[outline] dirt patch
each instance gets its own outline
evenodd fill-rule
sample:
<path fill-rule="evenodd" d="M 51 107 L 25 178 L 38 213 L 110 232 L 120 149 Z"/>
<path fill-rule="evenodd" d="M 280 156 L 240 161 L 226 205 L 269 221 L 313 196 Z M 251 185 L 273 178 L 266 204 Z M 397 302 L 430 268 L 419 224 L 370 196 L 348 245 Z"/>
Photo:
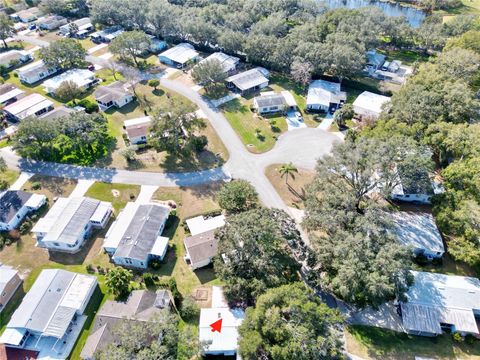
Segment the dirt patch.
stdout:
<path fill-rule="evenodd" d="M 278 171 L 282 164 L 273 164 L 266 168 L 265 174 L 285 203 L 289 206 L 300 209 L 304 209 L 304 203 L 306 192 L 305 187 L 314 180 L 315 171 L 298 168 L 298 173 L 294 173 L 288 177 L 288 184 L 285 179 L 285 175 L 283 179 Z"/>
<path fill-rule="evenodd" d="M 212 296 L 211 291 L 212 293 L 211 287 L 199 287 L 199 288 L 194 289 L 193 296 L 199 307 L 203 308 L 207 308 L 211 307 L 212 298 L 210 297 Z"/>
<path fill-rule="evenodd" d="M 114 189 L 111 190 L 113 197 L 114 197 L 116 198 L 120 196 L 120 192 L 118 190 Z"/>

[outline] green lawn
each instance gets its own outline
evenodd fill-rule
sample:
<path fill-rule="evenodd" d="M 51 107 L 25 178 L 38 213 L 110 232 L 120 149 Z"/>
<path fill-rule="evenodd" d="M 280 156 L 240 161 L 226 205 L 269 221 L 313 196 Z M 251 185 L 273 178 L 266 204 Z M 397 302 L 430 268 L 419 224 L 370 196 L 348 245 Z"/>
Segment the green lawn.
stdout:
<path fill-rule="evenodd" d="M 243 98 L 239 98 L 231 101 L 222 106 L 224 114 L 230 124 L 237 133 L 250 152 L 257 153 L 261 153 L 272 149 L 275 144 L 278 135 L 287 130 L 287 124 L 284 116 L 271 117 L 267 120 L 257 116 L 250 110 L 251 100 L 247 100 Z M 273 131 L 268 121 L 272 119 L 276 120 L 276 132 Z M 255 129 L 260 129 L 261 136 L 256 136 Z"/>
<path fill-rule="evenodd" d="M 16 180 L 18 178 L 19 174 L 17 171 L 8 169 L 4 172 L 1 172 L 0 175 L 0 180 L 6 181 L 8 185 L 9 185 L 13 184 Z"/>
<path fill-rule="evenodd" d="M 100 182 L 96 182 L 87 191 L 86 195 L 99 200 L 111 202 L 118 216 L 119 211 L 124 208 L 128 201 L 135 201 L 135 200 L 140 192 L 140 186 L 136 185 L 118 184 L 106 183 Z M 117 197 L 113 194 L 118 192 Z"/>
<path fill-rule="evenodd" d="M 480 15 L 480 0 L 462 0 L 462 6 L 456 8 L 444 10 L 439 10 L 434 12 L 435 14 L 444 15 L 444 21 L 448 21 L 452 19 L 457 15 Z"/>
<path fill-rule="evenodd" d="M 378 52 L 383 54 L 387 56 L 388 60 L 400 60 L 403 64 L 408 65 L 412 65 L 416 62 L 424 62 L 428 61 L 430 57 L 422 52 L 413 51 L 409 50 L 389 50 L 379 49 Z"/>
<path fill-rule="evenodd" d="M 451 336 L 447 334 L 434 338 L 415 336 L 395 332 L 378 328 L 362 326 L 350 326 L 347 330 L 347 348 L 349 352 L 365 359 L 392 360 L 414 360 L 415 356 L 419 356 L 431 358 L 438 360 L 454 359 L 471 360 L 480 358 L 480 342 L 478 339 L 472 346 L 465 343 L 459 344 L 454 343 Z"/>

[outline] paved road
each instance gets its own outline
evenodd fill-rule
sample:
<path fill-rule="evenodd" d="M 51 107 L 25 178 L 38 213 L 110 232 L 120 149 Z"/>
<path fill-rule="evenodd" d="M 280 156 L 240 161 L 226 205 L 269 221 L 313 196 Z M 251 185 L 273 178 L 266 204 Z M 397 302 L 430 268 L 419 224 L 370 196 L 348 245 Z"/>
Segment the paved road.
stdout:
<path fill-rule="evenodd" d="M 340 140 L 333 134 L 321 129 L 306 128 L 288 132 L 281 135 L 274 149 L 264 154 L 256 155 L 249 152 L 245 147 L 222 113 L 209 102 L 188 86 L 176 81 L 160 77 L 161 85 L 170 90 L 179 93 L 194 102 L 202 110 L 225 145 L 230 155 L 229 161 L 221 168 L 193 173 L 153 173 L 111 169 L 81 167 L 24 160 L 17 157 L 6 149 L 1 151 L 10 166 L 18 165 L 21 170 L 45 174 L 46 175 L 97 180 L 111 182 L 163 186 L 186 186 L 199 184 L 217 180 L 224 180 L 230 177 L 248 180 L 256 188 L 262 202 L 267 206 L 282 209 L 289 212 L 288 208 L 265 175 L 265 168 L 270 164 L 290 162 L 301 168 L 313 169 L 318 158 L 329 152 L 333 143 Z M 48 41 L 28 36 L 16 36 L 20 40 L 29 42 L 37 46 L 49 46 Z M 89 55 L 85 58 L 92 63 L 103 66 L 108 65 L 108 60 Z"/>

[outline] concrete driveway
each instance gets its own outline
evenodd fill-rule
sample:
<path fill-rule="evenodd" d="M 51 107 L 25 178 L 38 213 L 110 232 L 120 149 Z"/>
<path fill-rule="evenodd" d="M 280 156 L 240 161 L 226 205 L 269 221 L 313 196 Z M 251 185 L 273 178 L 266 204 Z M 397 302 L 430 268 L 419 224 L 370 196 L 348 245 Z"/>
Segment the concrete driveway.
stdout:
<path fill-rule="evenodd" d="M 306 126 L 304 122 L 299 120 L 295 114 L 296 114 L 296 111 L 289 110 L 286 117 L 286 121 L 288 126 L 288 131 L 289 131 L 301 128 L 305 128 Z"/>

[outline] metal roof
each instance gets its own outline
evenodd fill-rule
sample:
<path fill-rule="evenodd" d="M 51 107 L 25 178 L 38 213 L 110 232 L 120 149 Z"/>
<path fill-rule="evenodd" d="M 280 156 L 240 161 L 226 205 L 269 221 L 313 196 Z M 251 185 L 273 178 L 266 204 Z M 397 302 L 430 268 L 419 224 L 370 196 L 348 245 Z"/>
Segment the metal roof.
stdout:
<path fill-rule="evenodd" d="M 161 53 L 158 57 L 164 57 L 169 59 L 177 63 L 182 64 L 186 63 L 191 60 L 195 58 L 199 55 L 192 45 L 187 43 L 180 43 L 174 47 L 167 50 Z"/>
<path fill-rule="evenodd" d="M 200 62 L 200 64 L 202 63 L 206 63 L 210 61 L 215 60 L 219 62 L 223 68 L 224 72 L 228 72 L 234 70 L 239 62 L 240 60 L 238 57 L 234 57 L 226 54 L 222 52 L 215 52 Z"/>
<path fill-rule="evenodd" d="M 410 331 L 418 331 L 439 334 L 440 323 L 445 323 L 454 325 L 457 331 L 462 331 L 479 334 L 473 311 L 480 311 L 480 280 L 475 278 L 440 274 L 435 273 L 411 271 L 415 281 L 406 294 L 407 302 L 401 304 L 402 308 L 402 315 L 404 327 Z"/>
<path fill-rule="evenodd" d="M 255 97 L 254 100 L 258 106 L 259 108 L 267 107 L 278 106 L 277 107 L 286 105 L 285 97 L 281 94 L 277 94 L 273 94 L 263 95 Z"/>
<path fill-rule="evenodd" d="M 138 206 L 133 216 L 130 220 L 128 227 L 122 236 L 114 255 L 116 257 L 135 259 L 142 261 L 146 260 L 152 249 L 157 239 L 160 230 L 168 218 L 170 211 L 169 207 L 153 204 L 144 204 Z"/>
<path fill-rule="evenodd" d="M 245 316 L 244 312 L 240 309 L 218 308 L 203 308 L 200 313 L 199 332 L 199 339 L 202 344 L 206 344 L 205 348 L 205 352 L 219 352 L 236 351 L 238 347 L 238 340 L 239 336 L 238 332 L 238 328 L 241 324 Z M 210 325 L 221 318 L 222 320 L 222 331 L 219 333 L 212 332 Z"/>
<path fill-rule="evenodd" d="M 310 83 L 308 91 L 306 106 L 319 104 L 327 107 L 331 104 L 338 104 L 342 101 L 346 101 L 347 96 L 345 92 L 341 91 L 341 84 L 327 81 L 323 80 L 315 80 Z"/>
<path fill-rule="evenodd" d="M 7 106 L 3 110 L 9 113 L 12 115 L 22 119 L 28 116 L 35 114 L 35 112 L 53 105 L 53 102 L 47 99 L 43 96 L 37 93 L 33 93 Z"/>
<path fill-rule="evenodd" d="M 205 232 L 216 229 L 225 225 L 225 215 L 218 215 L 218 216 L 206 218 L 203 216 L 199 216 L 192 218 L 188 219 L 185 221 L 192 236 Z"/>
<path fill-rule="evenodd" d="M 10 321 L 7 325 L 7 328 L 22 328 L 44 334 L 46 336 L 53 336 L 59 338 L 63 336 L 75 313 L 82 305 L 92 293 L 92 287 L 96 286 L 97 282 L 95 277 L 88 275 L 80 274 L 58 269 L 47 269 L 42 271 L 30 290 L 25 296 L 20 305 L 11 317 Z M 74 302 L 64 301 L 73 297 L 77 298 Z"/>
<path fill-rule="evenodd" d="M 265 75 L 260 68 L 256 68 L 234 75 L 226 79 L 226 81 L 232 83 L 239 89 L 243 91 L 250 89 L 265 83 L 269 81 Z"/>
<path fill-rule="evenodd" d="M 401 211 L 397 212 L 389 213 L 391 219 L 394 225 L 394 233 L 396 234 L 397 238 L 403 245 L 412 247 L 414 249 L 424 249 L 433 252 L 440 252 L 443 254 L 445 250 L 442 238 L 432 215 L 427 213 L 418 213 L 412 212 Z"/>
<path fill-rule="evenodd" d="M 61 74 L 47 80 L 43 84 L 44 88 L 49 90 L 51 89 L 56 90 L 63 82 L 70 81 L 74 82 L 78 87 L 83 87 L 90 83 L 95 77 L 95 73 L 89 70 L 85 69 L 71 69 Z"/>
<path fill-rule="evenodd" d="M 50 68 L 46 65 L 44 63 L 42 60 L 32 63 L 27 65 L 21 68 L 17 71 L 19 77 L 25 77 L 27 78 L 42 72 L 48 72 Z"/>
<path fill-rule="evenodd" d="M 68 198 L 68 202 L 56 219 L 53 225 L 45 236 L 42 241 L 47 242 L 56 242 L 73 245 L 76 242 L 98 207 L 101 203 L 99 200 L 83 197 L 77 198 Z"/>
<path fill-rule="evenodd" d="M 355 111 L 361 115 L 378 115 L 382 112 L 382 108 L 385 103 L 391 102 L 389 97 L 373 93 L 366 91 L 364 91 L 356 98 L 353 104 Z"/>

